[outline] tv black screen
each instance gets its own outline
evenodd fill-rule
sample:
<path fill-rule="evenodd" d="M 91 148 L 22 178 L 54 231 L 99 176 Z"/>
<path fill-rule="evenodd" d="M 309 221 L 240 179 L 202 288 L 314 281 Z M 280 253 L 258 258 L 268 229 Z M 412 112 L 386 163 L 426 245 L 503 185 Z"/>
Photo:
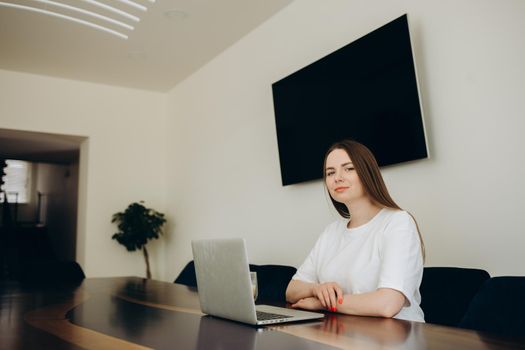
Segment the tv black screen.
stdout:
<path fill-rule="evenodd" d="M 366 145 L 374 154 L 380 166 L 384 166 L 427 157 L 427 149 L 409 32 L 407 16 L 404 15 L 290 75 L 272 84 L 274 106 L 282 183 L 286 185 L 322 178 L 323 155 L 331 144 L 342 139 L 351 138 Z"/>

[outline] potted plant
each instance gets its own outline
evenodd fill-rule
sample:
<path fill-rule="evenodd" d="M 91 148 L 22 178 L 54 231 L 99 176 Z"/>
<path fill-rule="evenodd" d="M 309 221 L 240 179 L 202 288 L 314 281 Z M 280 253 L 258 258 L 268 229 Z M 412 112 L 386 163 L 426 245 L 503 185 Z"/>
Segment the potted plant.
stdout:
<path fill-rule="evenodd" d="M 142 249 L 146 265 L 146 275 L 149 280 L 151 275 L 148 252 L 146 246 L 149 239 L 158 239 L 162 231 L 163 226 L 166 221 L 163 214 L 144 206 L 142 201 L 130 204 L 124 212 L 115 213 L 112 218 L 112 223 L 117 223 L 119 232 L 113 234 L 112 239 L 125 246 L 128 251 L 133 251 Z"/>

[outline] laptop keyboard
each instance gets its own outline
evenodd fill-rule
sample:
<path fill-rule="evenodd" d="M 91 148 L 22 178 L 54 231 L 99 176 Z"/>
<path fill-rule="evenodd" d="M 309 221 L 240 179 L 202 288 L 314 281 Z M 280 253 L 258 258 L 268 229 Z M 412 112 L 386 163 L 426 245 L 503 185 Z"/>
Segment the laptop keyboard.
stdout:
<path fill-rule="evenodd" d="M 257 319 L 257 320 L 261 321 L 278 319 L 291 318 L 292 316 L 287 315 L 277 314 L 259 311 L 256 311 Z"/>

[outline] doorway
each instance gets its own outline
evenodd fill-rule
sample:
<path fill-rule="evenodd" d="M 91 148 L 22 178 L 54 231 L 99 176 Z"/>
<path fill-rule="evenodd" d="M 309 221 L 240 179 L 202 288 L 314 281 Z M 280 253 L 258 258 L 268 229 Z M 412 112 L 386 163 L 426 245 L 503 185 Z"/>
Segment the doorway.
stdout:
<path fill-rule="evenodd" d="M 77 261 L 77 233 L 80 161 L 80 146 L 87 138 L 82 136 L 54 134 L 4 129 L 0 129 L 0 170 L 3 174 L 0 184 L 3 193 L 0 197 L 0 234 L 1 246 L 0 250 L 1 262 L 0 278 L 16 280 L 21 274 L 25 264 L 56 261 Z"/>

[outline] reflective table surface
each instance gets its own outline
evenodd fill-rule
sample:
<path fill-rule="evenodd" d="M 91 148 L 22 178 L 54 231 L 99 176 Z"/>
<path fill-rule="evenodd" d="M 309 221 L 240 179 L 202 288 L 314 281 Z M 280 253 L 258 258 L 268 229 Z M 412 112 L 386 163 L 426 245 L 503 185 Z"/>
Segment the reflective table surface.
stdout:
<path fill-rule="evenodd" d="M 497 337 L 473 331 L 408 321 L 327 313 L 323 320 L 264 327 L 255 327 L 204 315 L 200 311 L 198 296 L 195 290 L 181 285 L 133 277 L 114 278 L 89 278 L 78 286 L 58 287 L 23 288 L 15 283 L 0 282 L 0 349 L 266 349 L 478 349 L 525 349 L 525 343 L 520 340 Z"/>

